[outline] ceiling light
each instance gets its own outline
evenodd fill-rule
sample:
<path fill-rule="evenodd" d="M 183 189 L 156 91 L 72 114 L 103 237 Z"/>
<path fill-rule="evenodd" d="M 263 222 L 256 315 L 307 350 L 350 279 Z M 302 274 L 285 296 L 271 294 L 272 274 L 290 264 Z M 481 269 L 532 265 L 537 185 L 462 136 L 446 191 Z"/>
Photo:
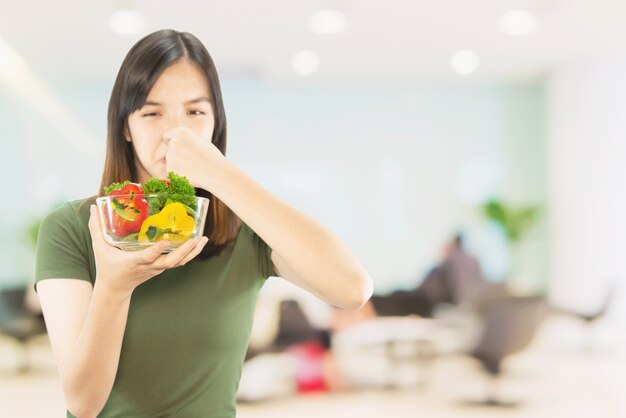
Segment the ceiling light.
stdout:
<path fill-rule="evenodd" d="M 313 32 L 321 34 L 329 34 L 338 33 L 344 30 L 346 25 L 346 19 L 344 14 L 337 10 L 319 10 L 312 14 L 309 20 L 309 26 Z"/>
<path fill-rule="evenodd" d="M 459 74 L 465 75 L 472 73 L 477 70 L 479 66 L 480 60 L 476 52 L 469 50 L 459 50 L 453 54 L 450 62 L 452 70 Z"/>
<path fill-rule="evenodd" d="M 115 32 L 122 34 L 134 34 L 143 33 L 145 26 L 145 20 L 144 15 L 136 11 L 128 10 L 116 10 L 111 16 L 109 20 L 110 28 Z"/>
<path fill-rule="evenodd" d="M 319 56 L 315 52 L 307 50 L 297 52 L 292 59 L 292 67 L 294 71 L 298 74 L 303 75 L 309 75 L 314 73 L 318 70 L 320 62 Z"/>
<path fill-rule="evenodd" d="M 521 35 L 530 33 L 535 29 L 536 23 L 536 19 L 534 15 L 528 11 L 522 10 L 514 10 L 503 13 L 500 18 L 500 26 L 503 32 L 514 35 Z"/>

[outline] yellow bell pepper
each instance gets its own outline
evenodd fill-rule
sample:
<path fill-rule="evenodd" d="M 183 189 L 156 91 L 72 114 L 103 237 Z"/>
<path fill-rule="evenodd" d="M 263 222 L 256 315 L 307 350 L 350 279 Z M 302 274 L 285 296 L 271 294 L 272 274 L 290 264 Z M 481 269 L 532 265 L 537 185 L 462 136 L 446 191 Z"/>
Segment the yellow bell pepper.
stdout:
<path fill-rule="evenodd" d="M 190 238 L 195 228 L 195 222 L 193 217 L 189 216 L 185 207 L 183 204 L 177 202 L 166 205 L 160 212 L 145 219 L 139 232 L 138 241 L 156 241 L 167 240 L 171 242 L 183 242 Z"/>

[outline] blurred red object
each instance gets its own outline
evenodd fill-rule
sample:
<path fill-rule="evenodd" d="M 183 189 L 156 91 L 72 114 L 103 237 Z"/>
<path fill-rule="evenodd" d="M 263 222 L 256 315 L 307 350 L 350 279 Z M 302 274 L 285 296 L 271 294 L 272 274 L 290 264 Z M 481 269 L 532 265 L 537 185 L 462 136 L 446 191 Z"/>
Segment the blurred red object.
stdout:
<path fill-rule="evenodd" d="M 296 382 L 298 393 L 323 392 L 328 391 L 324 373 L 324 366 L 325 348 L 317 342 L 307 342 L 292 346 L 289 350 L 295 357 L 297 361 L 296 374 Z"/>

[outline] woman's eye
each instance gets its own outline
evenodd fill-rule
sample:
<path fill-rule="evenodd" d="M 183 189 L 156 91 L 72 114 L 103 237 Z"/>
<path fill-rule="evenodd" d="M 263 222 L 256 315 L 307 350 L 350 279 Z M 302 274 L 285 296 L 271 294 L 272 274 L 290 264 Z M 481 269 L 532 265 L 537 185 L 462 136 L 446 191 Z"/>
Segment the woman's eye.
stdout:
<path fill-rule="evenodd" d="M 188 112 L 190 113 L 188 114 L 195 115 L 204 115 L 205 113 L 199 110 L 192 110 Z"/>
<path fill-rule="evenodd" d="M 158 116 L 158 113 L 154 112 L 150 112 L 152 113 L 148 113 L 141 115 L 144 117 L 151 117 Z"/>

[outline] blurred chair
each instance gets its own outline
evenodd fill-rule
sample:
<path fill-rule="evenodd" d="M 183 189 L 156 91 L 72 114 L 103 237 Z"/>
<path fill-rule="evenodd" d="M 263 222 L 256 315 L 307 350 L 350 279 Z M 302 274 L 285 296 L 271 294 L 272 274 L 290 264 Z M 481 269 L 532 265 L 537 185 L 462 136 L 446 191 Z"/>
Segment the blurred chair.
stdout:
<path fill-rule="evenodd" d="M 43 315 L 31 311 L 26 305 L 26 288 L 10 289 L 0 290 L 0 334 L 1 334 L 15 341 L 20 346 L 21 358 L 20 363 L 17 367 L 18 372 L 23 373 L 29 370 L 30 366 L 27 356 L 27 343 L 33 338 L 45 334 L 46 330 Z"/>
<path fill-rule="evenodd" d="M 572 309 L 551 306 L 551 312 L 574 317 L 581 320 L 589 325 L 606 315 L 615 297 L 616 291 L 616 287 L 611 287 L 606 293 L 603 300 L 596 310 L 589 312 L 576 311 Z"/>
<path fill-rule="evenodd" d="M 328 331 L 319 329 L 311 325 L 300 305 L 296 300 L 285 300 L 280 303 L 280 310 L 278 334 L 273 345 L 277 349 L 281 350 L 291 345 L 315 340 L 324 343 L 322 344 L 328 346 Z"/>
<path fill-rule="evenodd" d="M 550 306 L 550 312 L 556 314 L 572 317 L 581 321 L 589 328 L 605 316 L 611 307 L 618 289 L 614 286 L 607 290 L 603 300 L 597 308 L 597 309 L 590 311 L 577 311 L 573 309 L 566 308 L 555 306 Z M 593 339 L 588 335 L 584 342 L 584 351 L 591 352 L 593 351 L 593 345 L 591 341 Z"/>
<path fill-rule="evenodd" d="M 508 296 L 511 294 L 503 283 L 489 283 L 485 282 L 478 285 L 471 290 L 473 296 L 471 300 L 465 300 L 463 304 L 457 303 L 456 296 L 434 300 L 420 290 L 406 291 L 396 291 L 386 296 L 374 295 L 370 299 L 378 316 L 398 316 L 417 315 L 426 318 L 430 318 L 434 316 L 438 307 L 443 305 L 464 306 L 468 308 L 472 308 L 482 300 Z"/>
<path fill-rule="evenodd" d="M 428 299 L 420 293 L 413 291 L 398 291 L 389 295 L 383 296 L 373 295 L 370 300 L 373 306 L 377 316 L 398 316 L 417 315 L 423 317 L 431 317 L 435 305 Z"/>
<path fill-rule="evenodd" d="M 502 363 L 507 357 L 528 347 L 547 313 L 547 304 L 544 297 L 535 296 L 519 297 L 510 296 L 484 299 L 477 307 L 477 311 L 483 326 L 482 333 L 475 348 L 468 353 L 479 361 L 490 377 L 490 387 L 484 400 L 477 402 L 468 402 L 472 404 L 495 406 L 514 407 L 517 403 L 503 401 L 497 397 L 497 381 L 502 372 Z"/>
<path fill-rule="evenodd" d="M 278 331 L 276 337 L 270 345 L 261 349 L 255 349 L 249 348 L 246 357 L 247 360 L 259 354 L 280 352 L 293 345 L 313 341 L 320 342 L 322 346 L 327 348 L 330 343 L 330 336 L 328 331 L 316 328 L 309 321 L 297 301 L 290 299 L 280 301 L 278 324 Z"/>

